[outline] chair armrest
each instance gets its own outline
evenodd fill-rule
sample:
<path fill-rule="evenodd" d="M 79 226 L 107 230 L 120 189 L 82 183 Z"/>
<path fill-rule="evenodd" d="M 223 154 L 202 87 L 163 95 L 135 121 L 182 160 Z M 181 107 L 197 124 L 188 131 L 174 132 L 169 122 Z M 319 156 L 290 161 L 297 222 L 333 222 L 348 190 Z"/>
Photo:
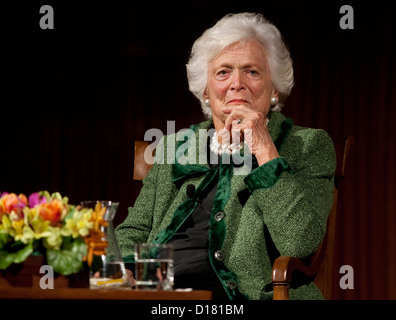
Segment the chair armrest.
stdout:
<path fill-rule="evenodd" d="M 308 277 L 314 277 L 319 269 L 320 263 L 314 263 L 310 265 L 295 257 L 289 256 L 279 256 L 275 261 L 273 266 L 272 279 L 274 295 L 273 300 L 289 300 L 289 285 L 292 280 L 293 272 L 297 270 L 303 274 Z"/>

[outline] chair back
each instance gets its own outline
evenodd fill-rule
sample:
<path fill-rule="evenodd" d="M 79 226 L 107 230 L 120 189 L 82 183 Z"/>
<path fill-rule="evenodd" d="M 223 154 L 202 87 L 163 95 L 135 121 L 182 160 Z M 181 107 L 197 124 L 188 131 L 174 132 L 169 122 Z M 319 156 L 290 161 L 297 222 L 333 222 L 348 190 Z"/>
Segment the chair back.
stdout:
<path fill-rule="evenodd" d="M 151 149 L 149 142 L 145 141 L 135 140 L 134 151 L 134 159 L 133 176 L 133 180 L 140 181 L 144 179 L 153 165 L 153 156 L 154 150 Z"/>
<path fill-rule="evenodd" d="M 336 219 L 338 204 L 338 193 L 341 183 L 345 176 L 347 156 L 350 148 L 355 140 L 353 136 L 348 136 L 347 138 L 334 140 L 334 143 L 336 154 L 337 163 L 335 175 L 334 199 L 332 207 L 328 218 L 326 235 L 321 245 L 315 254 L 312 260 L 312 264 L 318 264 L 319 268 L 315 277 L 314 282 L 321 291 L 326 300 L 331 299 L 332 295 L 333 265 L 334 248 L 336 225 Z"/>

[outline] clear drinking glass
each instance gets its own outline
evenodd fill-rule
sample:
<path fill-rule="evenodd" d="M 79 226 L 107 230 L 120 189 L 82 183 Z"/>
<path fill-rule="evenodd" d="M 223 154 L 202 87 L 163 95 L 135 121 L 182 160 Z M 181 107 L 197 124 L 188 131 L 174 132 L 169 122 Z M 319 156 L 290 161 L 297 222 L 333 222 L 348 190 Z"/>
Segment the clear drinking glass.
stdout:
<path fill-rule="evenodd" d="M 90 289 L 111 289 L 130 288 L 126 271 L 114 230 L 113 222 L 119 203 L 110 201 L 101 201 L 97 200 L 95 201 L 82 201 L 81 204 L 84 208 L 90 208 L 94 210 L 98 203 L 104 211 L 103 218 L 108 224 L 105 226 L 100 225 L 100 229 L 104 235 L 103 241 L 104 240 L 108 243 L 104 250 L 104 254 L 99 255 L 95 255 L 94 254 L 90 272 Z"/>
<path fill-rule="evenodd" d="M 135 283 L 137 289 L 146 290 L 172 290 L 174 283 L 173 254 L 173 250 L 172 245 L 166 244 L 149 244 L 139 244 L 135 246 L 135 272 L 134 276 L 136 284 Z"/>

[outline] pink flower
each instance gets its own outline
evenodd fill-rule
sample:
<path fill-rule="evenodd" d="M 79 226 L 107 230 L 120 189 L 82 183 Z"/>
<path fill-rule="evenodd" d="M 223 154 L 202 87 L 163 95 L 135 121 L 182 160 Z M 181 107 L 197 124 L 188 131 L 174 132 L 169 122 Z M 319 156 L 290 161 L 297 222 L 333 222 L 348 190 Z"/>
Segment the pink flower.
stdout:
<path fill-rule="evenodd" d="M 34 207 L 40 204 L 46 203 L 47 201 L 45 196 L 41 195 L 37 192 L 35 192 L 30 195 L 28 200 L 30 209 L 31 208 L 35 208 Z"/>

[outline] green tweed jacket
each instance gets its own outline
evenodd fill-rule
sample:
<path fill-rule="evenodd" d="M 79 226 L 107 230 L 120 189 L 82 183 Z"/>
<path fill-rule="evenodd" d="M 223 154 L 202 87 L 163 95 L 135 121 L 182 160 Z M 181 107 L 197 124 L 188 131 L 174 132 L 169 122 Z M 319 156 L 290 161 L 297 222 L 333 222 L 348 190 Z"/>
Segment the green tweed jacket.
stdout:
<path fill-rule="evenodd" d="M 143 182 L 143 187 L 133 207 L 129 207 L 127 219 L 116 228 L 116 233 L 125 262 L 133 262 L 134 244 L 149 242 L 167 243 L 198 204 L 196 199 L 214 179 L 219 179 L 209 227 L 209 260 L 230 299 L 272 299 L 271 273 L 273 261 L 280 255 L 288 255 L 305 258 L 311 255 L 319 245 L 324 236 L 328 215 L 332 205 L 336 161 L 334 148 L 331 138 L 322 130 L 306 128 L 293 125 L 292 121 L 279 112 L 272 112 L 268 127 L 271 136 L 281 156 L 259 167 L 248 151 L 240 159 L 238 167 L 223 157 L 221 165 L 216 168 L 211 167 L 206 163 L 207 129 L 214 126 L 211 120 L 193 126 L 180 137 L 180 133 L 163 137 L 156 150 L 156 162 Z M 323 299 L 321 293 L 313 283 L 302 282 L 295 285 L 290 292 L 291 299 Z M 188 197 L 185 190 L 190 183 L 195 186 L 196 197 Z"/>

